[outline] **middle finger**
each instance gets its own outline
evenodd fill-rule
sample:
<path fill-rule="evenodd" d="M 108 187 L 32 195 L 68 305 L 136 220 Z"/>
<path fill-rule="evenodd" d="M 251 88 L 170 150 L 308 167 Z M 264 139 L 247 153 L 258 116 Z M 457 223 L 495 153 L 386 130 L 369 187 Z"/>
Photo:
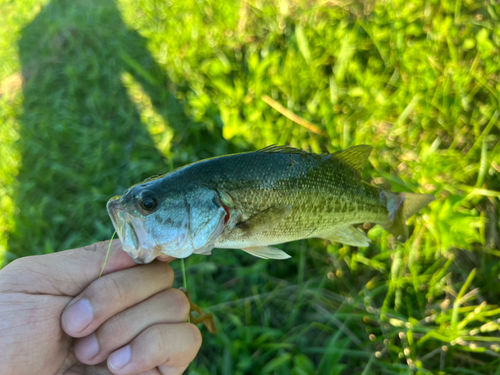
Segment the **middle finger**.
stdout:
<path fill-rule="evenodd" d="M 159 292 L 172 286 L 174 275 L 172 268 L 165 262 L 154 262 L 153 263 L 116 272 L 103 276 L 92 283 L 70 303 L 63 313 L 61 320 L 64 331 L 72 337 L 84 337 L 95 331 L 100 325 L 111 317 Z"/>
<path fill-rule="evenodd" d="M 96 332 L 84 338 L 77 340 L 74 351 L 78 359 L 85 364 L 91 365 L 99 363 L 103 361 L 115 350 L 127 344 L 144 330 L 151 326 L 158 324 L 173 324 L 186 322 L 189 314 L 190 306 L 189 301 L 184 293 L 177 289 L 169 289 L 159 293 L 140 303 L 116 315 L 111 318 L 98 328 Z"/>

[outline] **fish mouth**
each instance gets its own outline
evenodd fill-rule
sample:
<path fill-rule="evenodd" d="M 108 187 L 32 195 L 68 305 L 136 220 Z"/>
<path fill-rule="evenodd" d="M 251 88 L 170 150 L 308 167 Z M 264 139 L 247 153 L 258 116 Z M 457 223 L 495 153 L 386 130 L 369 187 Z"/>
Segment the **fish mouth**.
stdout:
<path fill-rule="evenodd" d="M 137 223 L 134 227 L 134 219 L 130 214 L 125 211 L 120 202 L 120 196 L 109 199 L 107 206 L 107 210 L 116 232 L 122 243 L 123 250 L 129 254 L 135 262 L 139 264 L 148 263 L 151 261 L 142 247 L 140 239 L 136 231 Z"/>

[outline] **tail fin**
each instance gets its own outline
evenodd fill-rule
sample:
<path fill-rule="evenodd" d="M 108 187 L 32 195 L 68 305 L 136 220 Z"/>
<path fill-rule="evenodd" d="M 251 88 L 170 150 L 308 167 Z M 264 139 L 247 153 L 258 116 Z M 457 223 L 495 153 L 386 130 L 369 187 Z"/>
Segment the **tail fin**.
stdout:
<path fill-rule="evenodd" d="M 387 199 L 387 208 L 389 212 L 389 222 L 383 226 L 385 229 L 396 237 L 398 241 L 405 242 L 408 238 L 408 229 L 406 225 L 406 220 L 431 202 L 436 198 L 433 195 L 409 193 L 400 193 L 398 194 L 387 191 L 383 191 Z"/>

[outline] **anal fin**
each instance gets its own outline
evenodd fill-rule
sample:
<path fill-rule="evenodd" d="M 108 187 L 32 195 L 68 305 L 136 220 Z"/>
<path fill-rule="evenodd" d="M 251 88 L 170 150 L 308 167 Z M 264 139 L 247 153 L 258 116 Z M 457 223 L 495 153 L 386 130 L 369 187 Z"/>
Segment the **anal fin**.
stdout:
<path fill-rule="evenodd" d="M 287 259 L 292 257 L 280 249 L 274 247 L 268 246 L 264 246 L 260 247 L 251 247 L 240 249 L 256 257 L 264 259 Z"/>
<path fill-rule="evenodd" d="M 339 242 L 347 245 L 361 247 L 365 247 L 369 246 L 370 241 L 368 237 L 353 226 L 338 228 L 331 232 L 324 235 L 320 235 L 319 237 L 334 242 Z"/>

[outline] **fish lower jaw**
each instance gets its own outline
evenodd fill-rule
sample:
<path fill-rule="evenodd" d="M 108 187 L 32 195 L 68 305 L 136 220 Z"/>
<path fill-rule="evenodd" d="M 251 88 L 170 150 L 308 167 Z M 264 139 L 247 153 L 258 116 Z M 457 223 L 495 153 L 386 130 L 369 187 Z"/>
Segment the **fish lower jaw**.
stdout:
<path fill-rule="evenodd" d="M 171 258 L 176 258 L 180 259 L 188 257 L 197 251 L 190 246 L 185 246 L 179 249 L 172 250 L 169 246 L 165 245 L 158 244 L 153 247 L 145 248 L 140 248 L 136 250 L 128 251 L 126 252 L 138 263 L 149 263 L 157 258 L 163 258 L 163 260 Z"/>

